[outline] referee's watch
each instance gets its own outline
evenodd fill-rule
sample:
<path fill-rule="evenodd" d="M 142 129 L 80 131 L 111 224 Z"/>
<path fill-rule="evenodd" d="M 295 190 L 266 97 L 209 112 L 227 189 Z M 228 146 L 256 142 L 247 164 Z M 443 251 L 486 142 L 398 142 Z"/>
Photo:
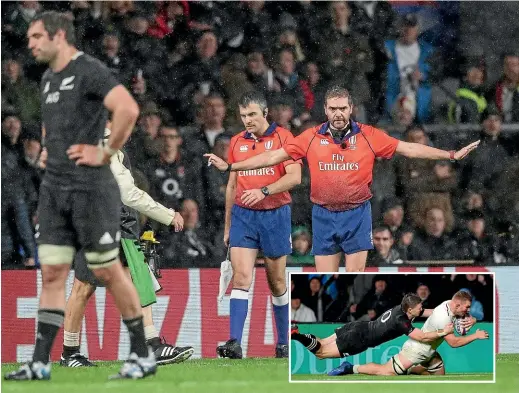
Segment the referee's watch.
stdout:
<path fill-rule="evenodd" d="M 262 192 L 264 196 L 269 196 L 270 194 L 270 193 L 267 186 L 261 188 L 261 192 Z"/>
<path fill-rule="evenodd" d="M 455 155 L 456 151 L 452 150 L 449 151 L 450 157 L 450 162 L 454 163 L 458 160 L 455 159 Z"/>

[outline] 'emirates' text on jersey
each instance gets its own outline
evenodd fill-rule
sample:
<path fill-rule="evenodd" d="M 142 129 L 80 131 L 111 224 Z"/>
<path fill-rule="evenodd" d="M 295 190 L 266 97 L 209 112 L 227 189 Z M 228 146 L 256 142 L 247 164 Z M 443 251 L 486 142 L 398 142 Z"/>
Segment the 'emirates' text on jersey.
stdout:
<path fill-rule="evenodd" d="M 97 145 L 102 138 L 108 117 L 108 113 L 103 102 L 109 91 L 119 84 L 108 68 L 96 59 L 79 51 L 63 70 L 56 73 L 49 69 L 43 74 L 41 86 L 42 118 L 46 133 L 46 147 L 48 151 L 48 157 L 46 173 L 43 179 L 47 184 L 79 189 L 89 188 L 93 185 L 115 180 L 108 165 L 100 167 L 76 166 L 75 161 L 68 158 L 66 151 L 73 144 L 86 144 Z"/>
<path fill-rule="evenodd" d="M 247 208 L 257 210 L 271 210 L 282 206 L 291 203 L 291 198 L 288 191 L 268 196 L 252 207 L 244 205 L 241 200 L 242 195 L 244 191 L 254 189 L 260 189 L 277 181 L 286 174 L 285 167 L 292 164 L 301 164 L 300 162 L 296 163 L 291 159 L 275 166 L 258 169 L 237 171 L 237 182 L 235 204 Z M 270 151 L 282 148 L 286 144 L 294 139 L 293 135 L 287 130 L 272 123 L 266 131 L 264 135 L 257 140 L 247 131 L 240 132 L 232 138 L 229 151 L 228 160 L 229 164 L 242 161 L 266 151 Z"/>
<path fill-rule="evenodd" d="M 404 335 L 409 335 L 414 329 L 410 320 L 406 314 L 402 310 L 400 305 L 388 310 L 375 320 L 361 323 L 365 326 L 362 326 L 364 344 L 368 347 L 374 347 L 383 343 Z"/>
<path fill-rule="evenodd" d="M 371 198 L 372 171 L 376 157 L 390 159 L 394 154 L 397 146 L 398 140 L 371 126 L 351 121 L 351 129 L 345 136 L 342 141 L 335 141 L 328 131 L 329 124 L 325 123 L 305 131 L 284 146 L 285 151 L 295 160 L 306 157 L 311 175 L 311 201 L 332 211 L 343 211 L 353 209 Z"/>

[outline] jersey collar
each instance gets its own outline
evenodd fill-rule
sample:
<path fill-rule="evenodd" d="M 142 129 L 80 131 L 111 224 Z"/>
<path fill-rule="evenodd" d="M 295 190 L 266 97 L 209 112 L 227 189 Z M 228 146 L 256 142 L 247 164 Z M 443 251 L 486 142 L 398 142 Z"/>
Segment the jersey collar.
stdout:
<path fill-rule="evenodd" d="M 276 129 L 278 125 L 274 122 L 272 124 L 271 123 L 262 137 L 270 136 Z M 247 139 L 251 139 L 255 140 L 258 139 L 254 137 L 250 132 L 246 131 L 245 130 L 244 138 Z"/>
<path fill-rule="evenodd" d="M 335 144 L 341 144 L 345 138 L 346 139 L 347 139 L 361 132 L 360 127 L 360 125 L 356 122 L 350 119 L 351 128 L 349 132 L 344 136 L 343 140 L 338 140 L 334 139 L 329 130 L 329 122 L 323 123 L 318 132 L 318 134 L 323 135 L 327 135 L 331 136 L 334 141 Z"/>

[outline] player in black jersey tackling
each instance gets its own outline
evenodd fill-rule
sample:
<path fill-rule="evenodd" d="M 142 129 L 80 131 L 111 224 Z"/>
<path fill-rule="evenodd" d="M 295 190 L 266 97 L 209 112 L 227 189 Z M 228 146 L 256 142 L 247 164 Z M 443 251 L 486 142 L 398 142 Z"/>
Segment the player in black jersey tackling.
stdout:
<path fill-rule="evenodd" d="M 156 358 L 146 344 L 141 307 L 136 289 L 125 273 L 119 259 L 120 229 L 119 217 L 121 198 L 118 186 L 108 165 L 112 156 L 121 148 L 128 138 L 139 114 L 138 105 L 127 90 L 116 80 L 108 68 L 96 59 L 76 50 L 73 21 L 67 15 L 55 12 L 45 12 L 32 19 L 27 33 L 28 46 L 36 60 L 49 66 L 41 81 L 41 92 L 43 131 L 47 153 L 47 168 L 41 185 L 38 209 L 39 229 L 38 240 L 42 279 L 42 291 L 39 304 L 36 342 L 32 361 L 6 376 L 7 380 L 39 380 L 50 379 L 50 350 L 64 318 L 65 298 L 65 284 L 76 250 L 83 248 L 89 266 L 112 294 L 130 334 L 130 356 L 116 376 L 120 378 L 142 378 L 156 372 Z M 112 119 L 112 132 L 107 144 L 101 144 L 109 111 Z"/>
<path fill-rule="evenodd" d="M 403 335 L 406 335 L 418 341 L 426 343 L 453 332 L 452 324 L 446 325 L 443 330 L 426 333 L 412 326 L 413 319 L 420 316 L 428 317 L 432 313 L 433 309 L 423 309 L 421 298 L 414 294 L 406 294 L 399 305 L 383 313 L 380 317 L 373 321 L 357 321 L 348 323 L 336 329 L 333 335 L 323 339 L 319 339 L 315 335 L 299 333 L 297 326 L 293 326 L 291 332 L 291 339 L 298 341 L 319 358 L 340 358 L 354 355 Z"/>

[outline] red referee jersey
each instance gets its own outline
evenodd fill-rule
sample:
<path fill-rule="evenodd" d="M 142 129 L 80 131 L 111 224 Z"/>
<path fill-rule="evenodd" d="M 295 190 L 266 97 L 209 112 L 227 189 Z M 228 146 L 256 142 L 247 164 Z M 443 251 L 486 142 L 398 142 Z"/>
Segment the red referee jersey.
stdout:
<path fill-rule="evenodd" d="M 328 131 L 329 124 L 325 123 L 319 126 L 306 130 L 283 147 L 294 161 L 306 157 L 309 167 L 311 178 L 311 201 L 332 211 L 341 211 L 353 209 L 371 198 L 371 191 L 372 175 L 375 158 L 380 157 L 388 159 L 394 155 L 397 146 L 398 140 L 371 126 L 351 121 L 351 129 L 344 137 L 342 141 L 335 141 Z"/>
<path fill-rule="evenodd" d="M 240 199 L 244 191 L 252 189 L 260 189 L 277 181 L 286 174 L 285 167 L 292 164 L 300 164 L 302 163 L 289 160 L 274 166 L 258 169 L 237 171 L 237 184 L 235 204 L 247 208 L 257 210 L 268 210 L 278 208 L 284 205 L 291 203 L 291 197 L 288 191 L 271 195 L 265 198 L 260 202 L 252 206 L 245 206 Z M 272 123 L 266 131 L 264 135 L 257 140 L 247 131 L 243 131 L 233 137 L 231 141 L 228 158 L 230 164 L 242 161 L 264 152 L 282 148 L 285 144 L 294 140 L 294 136 L 287 130 Z"/>

